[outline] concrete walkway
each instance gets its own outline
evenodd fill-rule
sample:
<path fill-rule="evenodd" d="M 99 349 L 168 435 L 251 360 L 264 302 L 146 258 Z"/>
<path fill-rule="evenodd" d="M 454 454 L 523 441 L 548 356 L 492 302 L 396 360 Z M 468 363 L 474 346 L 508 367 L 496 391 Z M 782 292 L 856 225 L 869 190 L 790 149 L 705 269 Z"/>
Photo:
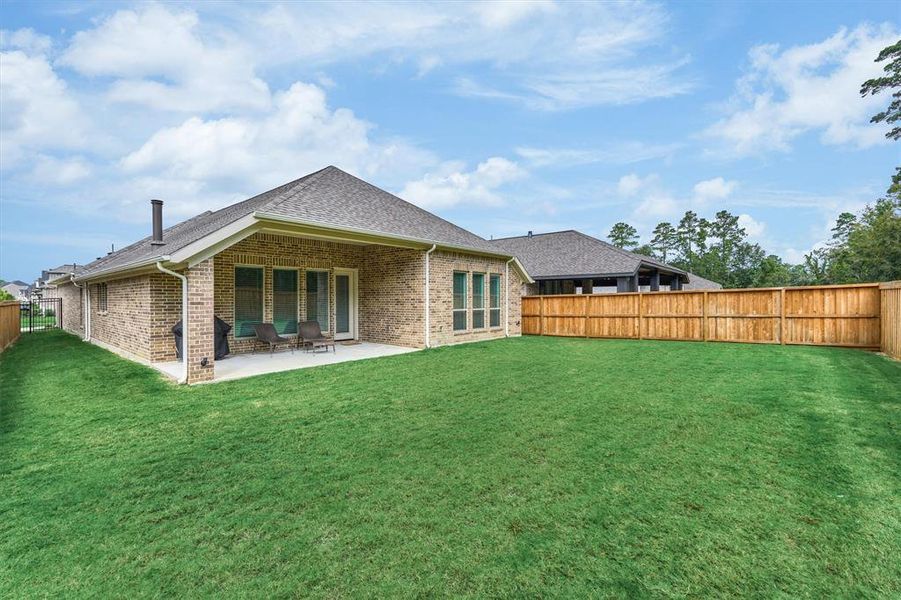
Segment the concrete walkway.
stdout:
<path fill-rule="evenodd" d="M 296 349 L 293 354 L 288 350 L 282 350 L 271 355 L 267 352 L 259 352 L 255 354 L 247 354 L 231 355 L 215 363 L 215 375 L 214 382 L 237 379 L 264 374 L 379 357 L 403 354 L 416 351 L 415 348 L 363 342 L 350 345 L 343 345 L 339 341 L 335 352 L 304 352 Z M 175 379 L 181 378 L 182 364 L 178 361 L 151 364 L 154 368 Z"/>

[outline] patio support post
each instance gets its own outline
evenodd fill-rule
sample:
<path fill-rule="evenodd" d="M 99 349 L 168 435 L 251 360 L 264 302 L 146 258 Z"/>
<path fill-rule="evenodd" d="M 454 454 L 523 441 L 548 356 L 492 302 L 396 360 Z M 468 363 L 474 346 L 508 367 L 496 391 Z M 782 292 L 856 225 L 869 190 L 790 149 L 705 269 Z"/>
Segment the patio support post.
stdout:
<path fill-rule="evenodd" d="M 430 254 L 435 251 L 437 244 L 433 244 L 431 248 L 425 252 L 425 258 L 424 291 L 424 327 L 425 331 L 424 340 L 425 349 L 430 347 Z"/>
<path fill-rule="evenodd" d="M 209 258 L 187 269 L 188 310 L 187 321 L 190 335 L 184 338 L 184 345 L 187 373 L 187 383 L 192 384 L 212 380 L 214 376 L 214 269 L 213 258 Z"/>
<path fill-rule="evenodd" d="M 659 291 L 660 279 L 660 275 L 659 271 L 655 269 L 651 274 L 650 285 L 650 291 L 654 292 Z"/>
<path fill-rule="evenodd" d="M 509 337 L 509 266 L 512 261 L 516 259 L 510 258 L 505 264 L 505 274 L 503 283 L 505 288 L 505 299 L 504 322 L 504 333 L 505 337 Z"/>
<path fill-rule="evenodd" d="M 183 373 L 178 383 L 183 384 L 187 383 L 188 376 L 187 359 L 187 343 L 189 338 L 188 315 L 188 293 L 187 278 L 183 275 L 170 270 L 162 266 L 162 262 L 157 262 L 156 265 L 158 270 L 162 272 L 178 278 L 181 282 L 182 290 L 181 307 L 182 335 L 182 365 Z"/>

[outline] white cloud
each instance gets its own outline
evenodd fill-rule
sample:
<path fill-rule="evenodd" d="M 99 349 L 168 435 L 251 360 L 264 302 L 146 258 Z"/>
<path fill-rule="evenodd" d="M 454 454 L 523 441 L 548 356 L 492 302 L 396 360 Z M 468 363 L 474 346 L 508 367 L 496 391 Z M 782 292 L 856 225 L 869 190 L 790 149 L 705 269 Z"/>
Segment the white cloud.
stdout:
<path fill-rule="evenodd" d="M 86 179 L 92 172 L 92 167 L 83 156 L 77 156 L 62 158 L 44 155 L 37 155 L 31 173 L 31 178 L 39 184 L 65 186 Z"/>
<path fill-rule="evenodd" d="M 753 217 L 745 213 L 738 215 L 738 225 L 743 228 L 744 228 L 750 239 L 761 239 L 766 229 L 766 225 L 764 222 L 755 220 Z"/>
<path fill-rule="evenodd" d="M 25 28 L 13 31 L 5 30 L 0 30 L 0 48 L 5 49 L 19 49 L 29 55 L 40 55 L 47 54 L 52 47 L 52 40 L 47 36 L 36 33 L 32 28 Z"/>
<path fill-rule="evenodd" d="M 677 144 L 651 144 L 634 141 L 615 143 L 598 148 L 551 148 L 519 147 L 515 149 L 516 153 L 531 165 L 537 167 L 547 167 L 562 166 L 567 167 L 598 163 L 617 164 L 630 164 L 652 159 L 669 157 L 681 146 Z"/>
<path fill-rule="evenodd" d="M 159 130 L 139 148 L 122 159 L 120 165 L 125 173 L 147 185 L 155 183 L 168 189 L 177 198 L 188 199 L 216 192 L 214 203 L 221 204 L 279 184 L 330 163 L 363 176 L 390 173 L 397 177 L 416 172 L 436 161 L 430 154 L 401 140 L 373 141 L 370 136 L 371 125 L 358 118 L 349 109 L 329 109 L 324 91 L 313 84 L 296 83 L 287 90 L 275 95 L 272 110 L 260 116 L 229 117 L 212 120 L 192 117 L 177 126 Z M 195 207 L 191 202 L 175 208 L 176 214 L 189 214 Z M 481 177 L 488 180 L 502 170 L 492 165 Z"/>
<path fill-rule="evenodd" d="M 388 65 L 413 64 L 419 77 L 440 65 L 487 67 L 492 73 L 490 86 L 465 73 L 457 76 L 450 90 L 458 95 L 516 102 L 536 110 L 561 110 L 603 104 L 625 104 L 686 93 L 694 84 L 679 72 L 688 60 L 669 51 L 657 56 L 668 31 L 669 14 L 657 4 L 518 2 L 399 4 L 379 3 L 276 5 L 261 15 L 250 13 L 242 19 L 252 24 L 247 33 L 259 48 L 272 48 L 265 60 L 271 64 L 300 63 L 324 64 L 382 55 Z"/>
<path fill-rule="evenodd" d="M 234 109 L 266 109 L 270 101 L 268 85 L 255 75 L 251 50 L 233 35 L 202 28 L 196 12 L 186 10 L 175 11 L 161 5 L 150 4 L 137 10 L 120 10 L 100 22 L 95 28 L 78 32 L 59 60 L 60 64 L 71 67 L 83 75 L 116 78 L 108 92 L 110 100 L 143 105 L 162 110 L 199 111 Z"/>
<path fill-rule="evenodd" d="M 635 195 L 640 191 L 656 186 L 659 178 L 653 174 L 643 178 L 633 172 L 620 178 L 617 184 L 617 192 L 621 195 L 627 197 L 631 197 Z"/>
<path fill-rule="evenodd" d="M 868 124 L 869 118 L 885 104 L 885 98 L 875 97 L 861 98 L 858 93 L 862 82 L 881 73 L 881 65 L 873 61 L 881 49 L 897 41 L 900 35 L 896 28 L 886 25 L 875 27 L 863 25 L 849 31 L 844 28 L 820 43 L 792 47 L 782 50 L 776 45 L 761 45 L 750 50 L 750 71 L 738 81 L 736 95 L 732 100 L 729 114 L 706 130 L 705 135 L 720 141 L 723 147 L 714 151 L 744 154 L 768 150 L 787 151 L 796 137 L 807 132 L 819 132 L 821 143 L 865 147 L 885 142 L 884 135 L 885 128 Z"/>
<path fill-rule="evenodd" d="M 459 162 L 446 162 L 437 172 L 427 174 L 420 179 L 406 184 L 399 196 L 426 209 L 442 209 L 467 204 L 486 206 L 497 206 L 503 204 L 503 199 L 497 190 L 503 186 L 526 176 L 526 172 L 514 162 L 501 157 L 491 157 L 477 166 L 474 171 L 465 171 L 465 165 Z"/>
<path fill-rule="evenodd" d="M 714 200 L 722 200 L 730 196 L 738 184 L 733 181 L 728 181 L 721 177 L 717 177 L 712 179 L 701 181 L 694 185 L 693 189 L 696 200 L 701 203 L 705 203 Z"/>
<path fill-rule="evenodd" d="M 51 148 L 78 148 L 86 145 L 85 132 L 88 122 L 77 102 L 70 93 L 65 82 L 59 78 L 43 55 L 29 55 L 20 50 L 0 51 L 0 105 L 0 168 L 7 169 L 24 163 L 31 153 Z"/>

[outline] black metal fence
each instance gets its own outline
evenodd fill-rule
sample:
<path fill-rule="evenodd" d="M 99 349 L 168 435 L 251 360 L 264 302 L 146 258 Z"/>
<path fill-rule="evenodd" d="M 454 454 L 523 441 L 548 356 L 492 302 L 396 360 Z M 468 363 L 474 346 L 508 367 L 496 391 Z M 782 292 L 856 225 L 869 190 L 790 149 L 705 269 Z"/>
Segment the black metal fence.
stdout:
<path fill-rule="evenodd" d="M 20 329 L 22 333 L 62 328 L 63 307 L 61 298 L 38 298 L 20 303 Z"/>

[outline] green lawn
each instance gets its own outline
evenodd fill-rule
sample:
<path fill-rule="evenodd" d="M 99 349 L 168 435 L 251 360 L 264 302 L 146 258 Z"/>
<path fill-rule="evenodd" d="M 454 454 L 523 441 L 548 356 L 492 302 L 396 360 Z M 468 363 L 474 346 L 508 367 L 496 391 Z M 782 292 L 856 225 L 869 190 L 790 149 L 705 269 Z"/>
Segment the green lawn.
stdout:
<path fill-rule="evenodd" d="M 0 597 L 270 596 L 656 596 L 898 597 L 901 592 L 901 364 L 862 351 L 780 346 L 529 338 L 474 344 L 190 388 L 173 386 L 151 371 L 58 331 L 27 335 L 0 356 Z"/>

